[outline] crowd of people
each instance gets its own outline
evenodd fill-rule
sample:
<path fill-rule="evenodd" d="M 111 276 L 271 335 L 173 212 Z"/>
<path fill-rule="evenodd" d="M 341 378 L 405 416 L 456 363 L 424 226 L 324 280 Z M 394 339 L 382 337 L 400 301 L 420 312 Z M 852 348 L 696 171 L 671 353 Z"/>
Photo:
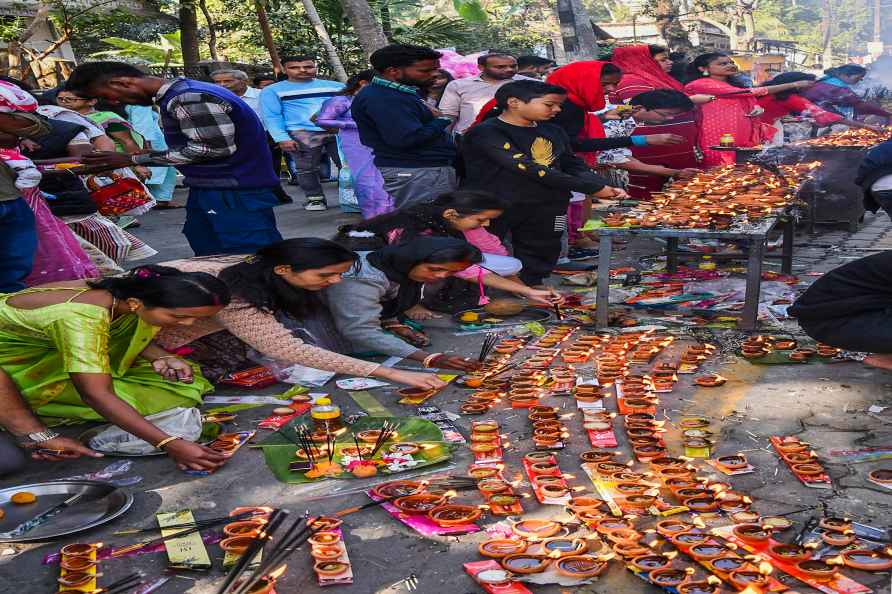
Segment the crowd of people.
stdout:
<path fill-rule="evenodd" d="M 728 55 L 708 52 L 690 61 L 683 77 L 666 48 L 641 44 L 616 48 L 610 61 L 582 61 L 560 66 L 545 58 L 492 51 L 480 55 L 478 76 L 455 79 L 441 67 L 437 50 L 398 43 L 372 53 L 369 68 L 342 83 L 318 78 L 316 58 L 307 54 L 283 57 L 284 79 L 250 78 L 242 70 L 216 70 L 210 81 L 159 78 L 120 62 L 89 62 L 78 67 L 62 87 L 37 99 L 17 80 L 0 81 L 0 245 L 0 383 L 0 473 L 21 466 L 24 451 L 41 460 L 96 454 L 85 446 L 48 428 L 56 423 L 104 419 L 170 455 L 182 468 L 209 469 L 221 463 L 219 454 L 160 428 L 145 418 L 178 407 L 193 408 L 217 381 L 257 364 L 257 358 L 428 388 L 444 385 L 435 375 L 395 369 L 355 357 L 378 354 L 411 359 L 426 367 L 473 371 L 479 362 L 434 350 L 420 322 L 443 312 L 486 304 L 490 293 L 506 292 L 540 304 L 561 303 L 562 297 L 545 283 L 562 257 L 591 257 L 595 239 L 580 232 L 596 200 L 646 199 L 672 179 L 689 178 L 705 168 L 733 161 L 733 153 L 714 150 L 724 136 L 742 147 L 784 142 L 783 119 L 794 114 L 822 126 L 878 127 L 892 114 L 851 91 L 866 71 L 855 64 L 833 69 L 820 79 L 807 73 L 786 73 L 753 87 Z M 283 158 L 309 212 L 326 210 L 324 162 L 332 162 L 348 180 L 363 221 L 342 227 L 334 238 L 281 239 L 273 208 L 292 200 L 281 187 Z M 125 264 L 156 252 L 124 230 L 151 208 L 170 208 L 178 174 L 189 191 L 183 232 L 196 257 L 122 271 Z M 892 200 L 892 175 L 865 175 L 879 204 Z M 871 157 L 886 167 L 891 163 L 888 146 Z"/>

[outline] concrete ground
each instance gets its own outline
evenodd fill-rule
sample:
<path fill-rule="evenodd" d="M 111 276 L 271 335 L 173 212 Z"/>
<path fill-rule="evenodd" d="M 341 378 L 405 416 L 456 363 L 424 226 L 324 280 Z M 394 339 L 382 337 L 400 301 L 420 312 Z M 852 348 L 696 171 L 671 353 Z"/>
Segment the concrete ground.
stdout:
<path fill-rule="evenodd" d="M 804 488 L 770 450 L 769 435 L 797 435 L 813 444 L 826 461 L 829 450 L 892 446 L 892 413 L 867 413 L 870 405 L 892 407 L 892 375 L 854 363 L 772 366 L 756 366 L 725 352 L 704 367 L 729 377 L 728 384 L 714 389 L 695 388 L 685 375 L 672 393 L 661 395 L 661 408 L 671 423 L 667 439 L 671 453 L 682 452 L 674 424 L 686 413 L 707 415 L 718 435 L 717 454 L 745 452 L 758 471 L 731 479 L 734 488 L 752 495 L 755 509 L 766 515 L 791 513 L 798 526 L 779 538 L 788 541 L 822 504 L 828 515 L 849 516 L 861 522 L 885 528 L 892 526 L 891 493 L 867 482 L 867 473 L 883 464 L 828 464 L 835 488 L 827 491 Z M 240 505 L 265 505 L 324 514 L 367 502 L 363 494 L 336 495 L 336 490 L 356 490 L 362 481 L 330 481 L 311 486 L 282 485 L 270 474 L 257 450 L 242 450 L 218 473 L 202 479 L 181 474 L 165 457 L 136 459 L 131 473 L 144 477 L 134 488 L 135 504 L 125 516 L 110 524 L 72 538 L 36 545 L 0 545 L 0 592 L 53 592 L 57 567 L 40 565 L 43 556 L 70 542 L 132 543 L 135 537 L 113 536 L 111 532 L 127 527 L 152 526 L 155 512 L 192 508 L 198 517 L 219 516 Z M 481 559 L 475 550 L 486 534 L 436 539 L 422 538 L 377 508 L 345 517 L 345 540 L 354 569 L 355 584 L 335 589 L 358 594 L 401 592 L 407 588 L 390 586 L 415 573 L 422 594 L 461 594 L 481 591 L 462 570 L 462 563 Z M 885 216 L 869 218 L 857 234 L 826 230 L 818 237 L 797 236 L 796 273 L 821 272 L 877 249 L 892 249 L 892 228 Z M 136 233 L 161 252 L 155 262 L 191 255 L 179 232 L 182 210 L 148 214 Z M 325 213 L 306 213 L 295 204 L 278 208 L 280 229 L 286 237 L 315 235 L 330 236 L 336 226 L 353 218 L 332 210 Z M 659 591 L 641 582 L 615 561 L 595 584 L 569 590 L 553 586 L 533 586 L 533 591 L 548 594 L 570 591 L 609 594 Z M 530 428 L 524 414 L 499 407 L 492 412 L 513 444 L 506 453 L 508 475 L 520 474 L 520 457 L 531 449 Z M 35 465 L 21 475 L 0 481 L 0 488 L 99 470 L 112 459 Z M 278 587 L 279 594 L 319 593 L 306 552 L 299 552 L 291 558 L 288 571 Z M 160 576 L 166 567 L 165 554 L 150 554 L 102 563 L 105 584 L 137 568 L 150 576 Z M 578 466 L 578 453 L 587 449 L 577 413 L 566 423 L 574 434 L 572 445 L 558 454 L 563 471 L 576 475 L 570 482 L 591 492 L 592 486 Z M 159 591 L 213 594 L 223 573 L 218 564 L 209 573 L 180 573 Z M 477 336 L 458 338 L 447 322 L 438 322 L 431 333 L 437 347 L 471 354 L 480 347 Z M 453 386 L 428 402 L 454 413 L 468 392 Z M 396 415 L 411 415 L 413 410 L 397 403 L 392 389 L 374 390 L 375 397 Z M 890 577 L 846 570 L 850 576 L 883 592 Z M 246 428 L 269 414 L 270 406 L 239 413 L 238 428 Z M 629 261 L 653 248 L 632 242 L 616 259 Z M 470 461 L 470 451 L 460 447 L 454 457 L 454 473 L 462 475 Z M 524 500 L 529 517 L 547 517 L 557 509 Z M 360 411 L 348 395 L 332 387 L 331 392 L 347 414 Z M 722 345 L 733 344 L 734 333 L 726 332 L 712 338 Z M 219 547 L 207 547 L 216 563 L 223 557 Z M 258 391 L 262 395 L 282 392 L 282 385 Z M 551 397 L 552 403 L 571 411 L 570 403 Z M 464 501 L 480 503 L 478 494 L 462 495 Z M 457 423 L 466 433 L 470 422 L 463 416 Z M 621 434 L 620 451 L 630 451 Z M 704 474 L 711 469 L 698 462 Z M 797 592 L 812 591 L 798 585 Z"/>

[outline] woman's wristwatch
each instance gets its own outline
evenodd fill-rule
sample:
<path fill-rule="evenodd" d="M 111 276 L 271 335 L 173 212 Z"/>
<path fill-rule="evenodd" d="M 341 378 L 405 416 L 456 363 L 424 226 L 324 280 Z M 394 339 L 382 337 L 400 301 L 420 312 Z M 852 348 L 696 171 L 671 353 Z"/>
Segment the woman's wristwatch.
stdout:
<path fill-rule="evenodd" d="M 52 430 L 48 429 L 46 430 L 17 436 L 17 439 L 20 446 L 27 447 L 42 443 L 60 437 L 60 434 Z"/>

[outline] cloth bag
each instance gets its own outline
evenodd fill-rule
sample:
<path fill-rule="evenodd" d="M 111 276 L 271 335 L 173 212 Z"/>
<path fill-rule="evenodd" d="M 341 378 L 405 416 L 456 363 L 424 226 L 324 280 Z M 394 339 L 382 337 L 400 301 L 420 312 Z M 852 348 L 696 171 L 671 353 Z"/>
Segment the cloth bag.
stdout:
<path fill-rule="evenodd" d="M 178 407 L 148 416 L 146 420 L 171 436 L 177 436 L 189 441 L 197 441 L 202 431 L 202 419 L 201 412 L 196 408 L 189 408 Z M 156 449 L 153 445 L 131 434 L 116 426 L 111 426 L 90 439 L 88 446 L 104 453 L 114 453 L 132 455 L 145 455 L 155 453 Z"/>

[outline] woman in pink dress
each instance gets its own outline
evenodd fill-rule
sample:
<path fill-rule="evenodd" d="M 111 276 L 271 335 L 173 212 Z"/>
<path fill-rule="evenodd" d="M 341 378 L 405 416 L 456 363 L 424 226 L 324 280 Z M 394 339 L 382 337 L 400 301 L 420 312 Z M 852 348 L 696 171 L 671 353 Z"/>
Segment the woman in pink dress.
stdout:
<path fill-rule="evenodd" d="M 673 63 L 669 56 L 669 50 L 661 46 L 637 44 L 617 47 L 613 52 L 611 62 L 623 70 L 623 76 L 612 97 L 614 103 L 625 102 L 643 93 L 663 89 L 683 91 L 684 85 L 669 74 Z M 632 156 L 643 163 L 679 169 L 696 168 L 700 166 L 700 155 L 697 148 L 698 129 L 694 110 L 658 124 L 638 123 L 633 135 L 674 134 L 684 137 L 684 142 L 673 145 L 652 145 L 631 147 Z M 658 192 L 666 184 L 666 177 L 632 170 L 629 174 L 629 192 L 634 198 L 648 200 L 651 192 Z M 696 103 L 709 102 L 710 96 L 695 97 L 690 98 Z"/>
<path fill-rule="evenodd" d="M 775 131 L 771 126 L 764 124 L 760 118 L 764 110 L 758 103 L 758 97 L 811 86 L 811 81 L 799 81 L 785 84 L 750 88 L 735 86 L 732 81 L 739 72 L 738 67 L 728 55 L 720 53 L 709 53 L 698 56 L 688 67 L 689 81 L 683 90 L 690 95 L 703 94 L 715 96 L 715 100 L 698 106 L 697 120 L 699 125 L 698 142 L 704 156 L 703 167 L 711 167 L 735 163 L 734 151 L 719 151 L 712 148 L 718 146 L 723 135 L 731 134 L 737 147 L 756 147 L 773 137 Z"/>

